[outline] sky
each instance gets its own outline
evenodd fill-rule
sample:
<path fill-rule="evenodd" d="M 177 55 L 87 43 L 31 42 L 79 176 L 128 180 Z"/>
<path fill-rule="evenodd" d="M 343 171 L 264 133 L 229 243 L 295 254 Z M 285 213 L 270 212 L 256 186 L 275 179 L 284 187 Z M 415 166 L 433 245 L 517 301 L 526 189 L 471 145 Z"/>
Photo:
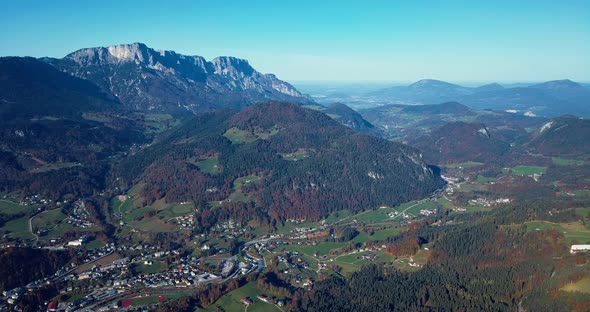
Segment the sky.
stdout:
<path fill-rule="evenodd" d="M 322 1 L 294 0 L 254 1 L 197 0 L 189 1 L 89 1 L 3 0 L 0 11 L 0 56 L 62 57 L 80 48 L 137 42 L 142 42 L 155 49 L 173 50 L 179 53 L 204 56 L 208 59 L 225 54 L 247 59 L 258 71 L 276 74 L 279 78 L 289 81 L 388 81 L 409 82 L 426 78 L 457 82 L 498 82 L 543 81 L 568 78 L 577 81 L 590 82 L 590 0 L 516 1 L 423 1 L 419 0 L 397 1 Z"/>

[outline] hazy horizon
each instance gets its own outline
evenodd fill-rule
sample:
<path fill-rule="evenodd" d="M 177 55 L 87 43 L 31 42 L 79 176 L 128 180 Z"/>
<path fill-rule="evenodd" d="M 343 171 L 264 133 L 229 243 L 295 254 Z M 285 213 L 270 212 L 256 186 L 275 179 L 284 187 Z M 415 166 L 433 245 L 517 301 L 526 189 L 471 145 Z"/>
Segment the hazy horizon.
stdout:
<path fill-rule="evenodd" d="M 489 3 L 454 1 L 447 2 L 415 1 L 404 3 L 383 2 L 335 4 L 327 2 L 301 1 L 278 4 L 272 1 L 241 2 L 213 1 L 180 1 L 172 5 L 156 6 L 136 1 L 103 1 L 99 3 L 75 1 L 43 2 L 20 1 L 5 3 L 0 14 L 0 56 L 62 57 L 69 53 L 82 48 L 137 42 L 142 42 L 155 49 L 173 50 L 183 54 L 203 56 L 208 59 L 224 54 L 247 59 L 259 72 L 272 73 L 287 81 L 414 81 L 426 78 L 448 81 L 493 82 L 549 81 L 567 78 L 576 81 L 590 81 L 590 4 L 586 1 L 497 1 Z"/>

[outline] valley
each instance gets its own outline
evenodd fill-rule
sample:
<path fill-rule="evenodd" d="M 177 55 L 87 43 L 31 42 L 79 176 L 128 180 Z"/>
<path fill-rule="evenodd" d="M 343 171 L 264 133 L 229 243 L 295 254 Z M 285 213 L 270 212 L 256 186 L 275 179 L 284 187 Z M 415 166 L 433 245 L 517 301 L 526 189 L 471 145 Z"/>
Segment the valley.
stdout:
<path fill-rule="evenodd" d="M 0 133 L 0 309 L 83 311 L 240 311 L 489 310 L 503 311 L 586 310 L 590 261 L 586 246 L 590 243 L 590 125 L 587 119 L 561 113 L 577 107 L 571 100 L 583 98 L 586 87 L 570 81 L 557 81 L 510 88 L 494 84 L 477 87 L 464 87 L 434 80 L 422 80 L 409 86 L 395 86 L 378 92 L 367 89 L 326 91 L 345 103 L 324 103 L 332 97 L 309 97 L 272 74 L 260 74 L 245 60 L 232 57 L 205 58 L 152 49 L 140 43 L 77 50 L 63 58 L 0 58 L 0 93 L 2 97 Z M 540 110 L 487 105 L 497 92 L 512 100 L 512 92 L 520 92 Z M 548 98 L 562 106 L 549 107 Z"/>

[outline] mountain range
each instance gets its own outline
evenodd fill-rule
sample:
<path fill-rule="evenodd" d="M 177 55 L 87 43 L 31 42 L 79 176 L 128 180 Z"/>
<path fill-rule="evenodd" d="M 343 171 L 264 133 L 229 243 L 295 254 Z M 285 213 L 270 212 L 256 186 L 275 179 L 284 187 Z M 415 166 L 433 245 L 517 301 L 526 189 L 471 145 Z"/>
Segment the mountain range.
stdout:
<path fill-rule="evenodd" d="M 102 91 L 115 98 L 125 107 L 134 109 L 161 112 L 181 113 L 186 110 L 193 112 L 200 112 L 228 108 L 238 109 L 260 101 L 277 100 L 305 104 L 313 103 L 312 99 L 302 94 L 289 84 L 280 80 L 274 74 L 263 74 L 255 70 L 246 60 L 225 56 L 208 61 L 200 56 L 191 56 L 179 54 L 173 51 L 155 50 L 141 43 L 134 43 L 105 47 L 87 48 L 76 51 L 60 59 L 43 57 L 43 61 L 70 75 L 89 81 L 100 87 Z"/>
<path fill-rule="evenodd" d="M 515 110 L 546 116 L 556 116 L 564 114 L 573 114 L 583 116 L 590 116 L 590 91 L 587 87 L 570 80 L 559 80 L 526 86 L 504 87 L 496 83 L 477 87 L 468 87 L 437 80 L 425 79 L 406 86 L 397 86 L 379 90 L 366 94 L 370 98 L 401 104 L 431 104 L 452 101 L 456 101 L 476 109 Z"/>

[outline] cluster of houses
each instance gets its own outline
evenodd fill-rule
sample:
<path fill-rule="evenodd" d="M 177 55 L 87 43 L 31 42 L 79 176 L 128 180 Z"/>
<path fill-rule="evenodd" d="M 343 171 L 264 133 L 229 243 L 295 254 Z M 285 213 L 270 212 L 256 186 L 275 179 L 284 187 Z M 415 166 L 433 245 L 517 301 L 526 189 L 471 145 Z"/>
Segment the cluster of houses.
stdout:
<path fill-rule="evenodd" d="M 273 299 L 268 297 L 264 295 L 259 295 L 255 298 L 265 303 L 278 305 L 277 306 L 282 308 L 285 304 L 285 300 L 283 299 Z M 242 303 L 247 306 L 253 304 L 253 300 L 247 297 L 243 297 L 241 300 Z"/>
<path fill-rule="evenodd" d="M 212 232 L 221 234 L 225 235 L 229 238 L 233 238 L 242 236 L 246 233 L 246 229 L 242 226 L 236 222 L 235 223 L 232 219 L 221 223 L 217 223 L 212 229 Z"/>
<path fill-rule="evenodd" d="M 399 216 L 404 219 L 408 219 L 412 218 L 412 216 L 404 212 L 401 213 L 397 211 L 393 211 L 388 213 L 388 217 L 391 219 L 397 218 Z"/>
<path fill-rule="evenodd" d="M 511 199 L 505 198 L 492 199 L 482 198 L 476 198 L 478 199 L 473 199 L 469 200 L 468 204 L 475 206 L 480 206 L 489 207 L 496 206 L 502 204 L 507 204 L 511 202 Z"/>
<path fill-rule="evenodd" d="M 175 224 L 179 225 L 181 229 L 187 230 L 191 230 L 194 228 L 195 224 L 195 220 L 194 216 L 192 214 L 184 216 L 179 216 L 172 219 L 173 220 Z"/>
<path fill-rule="evenodd" d="M 11 290 L 5 291 L 2 292 L 2 298 L 9 304 L 13 304 L 18 303 L 18 302 L 22 297 L 24 295 L 25 291 L 24 289 L 19 287 Z"/>
<path fill-rule="evenodd" d="M 419 213 L 422 215 L 427 216 L 433 215 L 436 214 L 437 210 L 435 209 L 427 210 L 429 209 L 421 209 Z"/>
<path fill-rule="evenodd" d="M 35 195 L 27 196 L 18 203 L 22 206 L 43 205 L 48 205 L 53 203 L 51 200 L 43 198 L 40 194 Z M 62 203 L 58 201 L 59 202 L 55 202 L 56 205 L 61 205 Z M 67 201 L 62 202 L 67 204 Z M 6 199 L 7 195 L 3 197 Z"/>
<path fill-rule="evenodd" d="M 77 227 L 84 228 L 88 228 L 93 226 L 93 223 L 88 220 L 90 216 L 88 211 L 85 207 L 84 201 L 76 201 L 71 215 L 68 216 L 67 223 Z"/>

